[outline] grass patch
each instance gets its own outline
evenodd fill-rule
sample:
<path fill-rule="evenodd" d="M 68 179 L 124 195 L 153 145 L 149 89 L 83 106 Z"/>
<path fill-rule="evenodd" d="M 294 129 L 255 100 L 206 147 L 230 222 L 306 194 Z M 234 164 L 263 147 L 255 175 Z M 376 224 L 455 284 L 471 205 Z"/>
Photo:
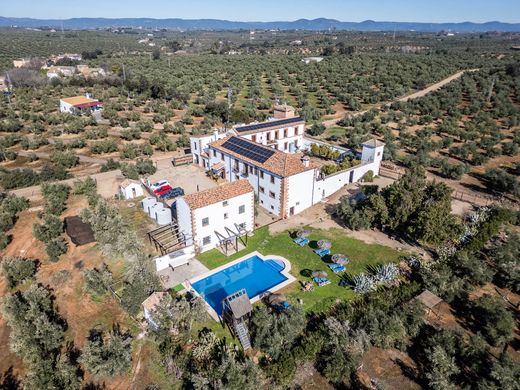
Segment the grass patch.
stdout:
<path fill-rule="evenodd" d="M 326 131 L 323 135 L 322 137 L 325 138 L 333 137 L 333 136 L 337 137 L 341 137 L 345 135 L 346 133 L 346 128 L 345 128 L 337 126 L 327 129 Z"/>
<path fill-rule="evenodd" d="M 290 301 L 295 305 L 301 299 L 303 303 L 303 308 L 308 312 L 322 312 L 337 300 L 351 300 L 356 298 L 356 294 L 349 288 L 340 287 L 339 283 L 343 277 L 349 277 L 367 271 L 372 267 L 383 263 L 396 262 L 403 253 L 381 245 L 367 244 L 362 241 L 347 237 L 341 229 L 321 230 L 313 230 L 310 238 L 310 245 L 302 248 L 296 245 L 288 232 L 270 236 L 267 227 L 255 231 L 255 235 L 249 239 L 248 247 L 235 255 L 228 257 L 216 250 L 209 251 L 199 255 L 198 259 L 210 269 L 218 267 L 256 250 L 265 255 L 278 255 L 287 258 L 292 264 L 291 274 L 299 280 L 281 291 L 287 295 Z M 350 259 L 346 272 L 338 274 L 333 274 L 328 267 L 329 258 L 322 259 L 313 252 L 318 239 L 329 239 L 332 243 L 332 253 L 343 253 Z M 306 271 L 321 270 L 326 271 L 331 282 L 328 286 L 320 287 L 316 286 L 313 292 L 302 292 L 301 287 L 303 283 L 311 281 L 311 277 L 306 275 Z"/>

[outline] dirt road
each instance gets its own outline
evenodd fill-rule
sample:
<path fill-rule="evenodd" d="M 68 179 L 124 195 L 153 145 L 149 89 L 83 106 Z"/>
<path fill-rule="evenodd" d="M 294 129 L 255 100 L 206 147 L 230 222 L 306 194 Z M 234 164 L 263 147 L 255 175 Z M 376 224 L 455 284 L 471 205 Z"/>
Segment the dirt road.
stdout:
<path fill-rule="evenodd" d="M 451 82 L 460 78 L 464 73 L 477 71 L 479 69 L 469 69 L 460 71 L 422 90 L 402 97 L 395 100 L 391 102 L 382 103 L 374 108 L 379 109 L 385 106 L 391 106 L 395 102 L 404 102 L 418 98 L 422 97 L 430 93 L 438 90 Z M 344 118 L 337 118 L 328 120 L 322 122 L 327 128 L 331 127 L 336 126 L 339 121 Z M 367 112 L 367 110 L 362 111 L 358 111 L 350 113 L 347 113 L 349 117 L 353 118 L 356 117 L 361 116 Z"/>

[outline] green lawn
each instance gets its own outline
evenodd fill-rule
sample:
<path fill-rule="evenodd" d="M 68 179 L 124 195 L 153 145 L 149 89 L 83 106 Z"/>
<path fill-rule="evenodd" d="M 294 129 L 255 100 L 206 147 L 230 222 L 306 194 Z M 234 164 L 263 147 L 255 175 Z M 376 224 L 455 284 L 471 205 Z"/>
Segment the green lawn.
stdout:
<path fill-rule="evenodd" d="M 337 126 L 336 127 L 332 127 L 326 130 L 322 137 L 322 138 L 326 138 L 334 136 L 339 137 L 345 136 L 346 128 L 341 127 Z"/>
<path fill-rule="evenodd" d="M 293 242 L 288 232 L 270 236 L 266 227 L 255 231 L 254 236 L 249 238 L 248 248 L 228 258 L 218 251 L 214 250 L 199 255 L 198 259 L 210 269 L 217 267 L 256 250 L 265 255 L 278 255 L 287 258 L 292 264 L 291 273 L 299 280 L 283 290 L 293 304 L 297 303 L 298 299 L 302 299 L 304 310 L 309 311 L 321 312 L 331 306 L 337 299 L 348 300 L 355 298 L 355 294 L 351 289 L 338 286 L 343 274 L 333 274 L 327 266 L 327 262 L 315 254 L 313 250 L 318 239 L 329 239 L 332 243 L 332 253 L 343 253 L 349 257 L 350 263 L 344 276 L 351 276 L 363 272 L 367 272 L 370 267 L 381 263 L 396 262 L 403 253 L 384 246 L 367 244 L 361 241 L 347 237 L 341 229 L 321 230 L 312 230 L 310 246 L 300 247 Z M 315 286 L 313 292 L 301 292 L 301 284 L 312 279 L 306 275 L 305 270 L 325 270 L 332 284 L 322 287 Z"/>

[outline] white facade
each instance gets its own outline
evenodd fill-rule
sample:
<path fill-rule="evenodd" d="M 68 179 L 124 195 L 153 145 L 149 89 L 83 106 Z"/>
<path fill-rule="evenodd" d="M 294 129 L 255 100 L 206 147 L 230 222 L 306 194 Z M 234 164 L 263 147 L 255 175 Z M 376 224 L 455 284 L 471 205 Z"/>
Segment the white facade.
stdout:
<path fill-rule="evenodd" d="M 303 140 L 305 129 L 305 124 L 298 124 L 300 125 L 282 127 L 282 128 L 256 132 L 252 134 L 246 134 L 242 135 L 237 132 L 237 135 L 263 145 L 275 147 L 276 149 L 284 152 L 293 153 L 299 150 L 303 145 Z"/>
<path fill-rule="evenodd" d="M 222 162 L 225 167 L 223 171 L 227 180 L 233 182 L 244 179 L 248 180 L 253 188 L 259 204 L 270 212 L 276 215 L 280 214 L 281 203 L 282 177 L 274 174 L 264 169 L 256 167 L 220 151 L 213 149 L 209 149 L 209 166 L 211 167 Z"/>
<path fill-rule="evenodd" d="M 138 182 L 126 180 L 120 185 L 120 193 L 123 198 L 127 200 L 135 198 L 144 196 L 144 191 L 142 185 Z"/>
<path fill-rule="evenodd" d="M 247 193 L 232 197 L 199 207 L 195 208 L 183 197 L 179 198 L 176 203 L 177 213 L 177 221 L 179 228 L 179 233 L 184 235 L 187 239 L 185 244 L 188 246 L 194 245 L 200 253 L 214 248 L 218 246 L 227 238 L 234 238 L 234 234 L 242 235 L 246 232 L 251 232 L 254 228 L 254 194 L 252 190 Z"/>

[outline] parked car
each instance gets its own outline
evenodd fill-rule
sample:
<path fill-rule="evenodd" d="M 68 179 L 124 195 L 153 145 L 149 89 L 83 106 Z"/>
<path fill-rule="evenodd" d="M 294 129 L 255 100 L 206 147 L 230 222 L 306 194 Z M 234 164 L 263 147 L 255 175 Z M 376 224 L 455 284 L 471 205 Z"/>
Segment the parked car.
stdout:
<path fill-rule="evenodd" d="M 173 199 L 184 195 L 184 191 L 181 187 L 177 187 L 167 192 L 166 194 L 162 195 L 161 194 L 161 198 L 166 199 Z"/>
<path fill-rule="evenodd" d="M 155 194 L 160 196 L 167 193 L 168 192 L 172 190 L 172 187 L 168 185 L 163 187 L 153 192 L 155 193 Z"/>
<path fill-rule="evenodd" d="M 169 182 L 166 180 L 162 180 L 160 181 L 159 181 L 150 185 L 150 189 L 155 192 L 155 190 L 159 189 L 160 188 L 166 186 L 164 185 L 169 185 Z"/>

